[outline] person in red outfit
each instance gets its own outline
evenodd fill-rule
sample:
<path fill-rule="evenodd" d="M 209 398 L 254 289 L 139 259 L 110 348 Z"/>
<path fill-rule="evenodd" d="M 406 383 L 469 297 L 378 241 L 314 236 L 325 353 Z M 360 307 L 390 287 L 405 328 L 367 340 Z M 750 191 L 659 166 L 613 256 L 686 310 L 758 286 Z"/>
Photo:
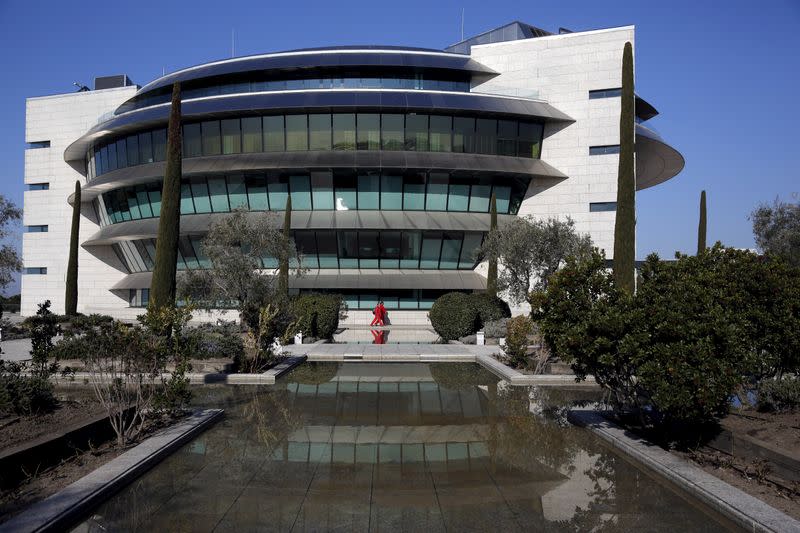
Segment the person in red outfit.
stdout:
<path fill-rule="evenodd" d="M 383 301 L 379 301 L 378 307 L 379 309 L 379 314 L 380 318 L 379 323 L 380 326 L 385 326 L 385 322 L 387 317 L 387 311 L 384 305 Z"/>
<path fill-rule="evenodd" d="M 386 310 L 384 305 L 382 301 L 379 301 L 378 305 L 373 309 L 374 318 L 370 325 L 373 326 L 377 325 L 384 326 L 385 324 Z"/>

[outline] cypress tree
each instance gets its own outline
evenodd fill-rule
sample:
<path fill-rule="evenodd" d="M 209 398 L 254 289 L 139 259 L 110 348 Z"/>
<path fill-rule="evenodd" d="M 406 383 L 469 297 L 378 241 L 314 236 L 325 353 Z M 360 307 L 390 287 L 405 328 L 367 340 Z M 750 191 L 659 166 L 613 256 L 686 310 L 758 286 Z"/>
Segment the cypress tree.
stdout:
<path fill-rule="evenodd" d="M 77 286 L 78 272 L 78 246 L 80 219 L 81 201 L 81 189 L 80 182 L 76 180 L 73 201 L 73 208 L 70 240 L 68 262 L 66 279 L 65 302 L 65 314 L 69 316 L 75 316 L 77 313 L 77 308 L 78 290 Z"/>
<path fill-rule="evenodd" d="M 281 257 L 279 264 L 279 269 L 278 288 L 280 296 L 288 297 L 289 283 L 289 262 L 288 257 Z M 292 206 L 291 197 L 288 197 L 285 209 L 285 213 L 283 227 L 283 234 L 287 243 L 291 237 L 291 222 Z"/>
<path fill-rule="evenodd" d="M 167 137 L 167 153 L 165 174 L 163 183 L 161 205 L 156 246 L 156 254 L 150 291 L 150 306 L 154 308 L 175 305 L 177 254 L 180 224 L 180 201 L 182 168 L 181 107 L 180 84 L 176 82 L 173 87 Z"/>
<path fill-rule="evenodd" d="M 493 252 L 488 259 L 487 288 L 487 293 L 493 297 L 497 297 L 497 287 L 498 261 L 496 256 Z M 494 193 L 492 193 L 490 203 L 490 233 L 496 232 L 497 228 L 497 214 L 496 197 Z"/>
<path fill-rule="evenodd" d="M 698 255 L 706 249 L 706 244 L 707 222 L 706 218 L 707 214 L 706 207 L 706 192 L 704 189 L 701 193 L 700 202 L 700 213 L 698 229 L 698 238 L 697 253 Z"/>
<path fill-rule="evenodd" d="M 616 217 L 613 268 L 615 281 L 620 288 L 632 295 L 635 289 L 635 190 L 634 135 L 634 80 L 632 47 L 630 42 L 625 42 L 622 63 L 622 85 L 620 125 L 620 144 Z"/>

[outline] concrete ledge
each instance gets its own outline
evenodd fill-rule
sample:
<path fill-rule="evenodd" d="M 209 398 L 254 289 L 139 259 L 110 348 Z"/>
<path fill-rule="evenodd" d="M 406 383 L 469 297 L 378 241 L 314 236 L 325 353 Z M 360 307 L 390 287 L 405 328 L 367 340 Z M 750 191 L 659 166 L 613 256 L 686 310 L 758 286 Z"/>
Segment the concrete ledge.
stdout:
<path fill-rule="evenodd" d="M 286 358 L 280 363 L 276 365 L 272 368 L 263 373 L 264 376 L 271 377 L 272 381 L 271 385 L 274 384 L 278 378 L 282 376 L 300 364 L 306 361 L 307 356 L 303 355 L 298 356 L 291 356 Z"/>
<path fill-rule="evenodd" d="M 220 409 L 197 410 L 187 419 L 158 433 L 55 494 L 33 505 L 7 522 L 0 524 L 0 529 L 5 532 L 28 532 L 63 531 L 73 525 L 99 504 L 151 468 L 175 450 L 221 419 L 224 411 Z"/>
<path fill-rule="evenodd" d="M 597 411 L 576 409 L 568 412 L 568 420 L 574 424 L 586 428 L 624 454 L 669 480 L 693 497 L 719 512 L 747 530 L 755 532 L 800 532 L 800 522 L 693 465 L 649 442 L 623 429 L 607 419 Z"/>

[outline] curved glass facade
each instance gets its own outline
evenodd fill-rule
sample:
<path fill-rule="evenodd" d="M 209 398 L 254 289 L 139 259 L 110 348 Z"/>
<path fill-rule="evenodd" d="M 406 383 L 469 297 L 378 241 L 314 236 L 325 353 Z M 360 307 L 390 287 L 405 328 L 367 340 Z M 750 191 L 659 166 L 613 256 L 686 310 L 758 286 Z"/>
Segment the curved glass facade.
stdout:
<path fill-rule="evenodd" d="M 280 211 L 285 209 L 287 198 L 292 197 L 292 210 L 395 210 L 413 211 L 488 212 L 491 195 L 495 194 L 498 214 L 516 214 L 527 190 L 527 180 L 521 178 L 460 176 L 439 172 L 423 172 L 389 173 L 361 169 L 312 172 L 283 173 L 273 172 L 190 177 L 182 182 L 181 215 L 229 212 L 233 209 L 244 208 L 254 211 Z M 160 212 L 162 186 L 161 181 L 114 190 L 103 194 L 99 217 L 102 225 L 158 217 Z"/>
<path fill-rule="evenodd" d="M 204 83 L 200 85 L 182 90 L 182 99 L 186 100 L 211 96 L 257 92 L 297 90 L 360 89 L 434 90 L 456 92 L 470 92 L 469 72 L 456 77 L 440 74 L 426 74 L 422 73 L 388 76 L 375 72 L 373 76 L 368 73 L 346 73 L 336 76 L 311 77 L 287 76 L 271 79 L 250 79 L 233 81 Z M 124 103 L 116 110 L 115 115 L 155 105 L 169 103 L 171 99 L 171 86 L 164 90 L 159 90 L 136 97 Z"/>
<path fill-rule="evenodd" d="M 476 255 L 484 234 L 480 232 L 344 230 L 301 230 L 292 232 L 297 249 L 302 256 L 302 266 L 312 269 L 399 269 L 470 270 L 474 268 L 478 259 Z M 112 245 L 119 258 L 131 272 L 147 272 L 153 270 L 156 239 L 143 239 L 116 243 Z M 209 260 L 203 253 L 201 244 L 202 235 L 180 236 L 178 250 L 178 270 L 188 270 L 210 268 Z M 262 268 L 274 269 L 279 266 L 273 257 L 262 257 Z"/>
<path fill-rule="evenodd" d="M 470 153 L 533 158 L 539 158 L 544 124 L 534 121 L 409 113 L 336 113 L 332 114 L 295 114 L 256 116 L 189 123 L 183 126 L 183 158 L 263 152 L 381 150 Z M 161 128 L 130 135 L 95 146 L 87 156 L 88 179 L 122 168 L 165 160 L 166 150 L 166 129 Z"/>

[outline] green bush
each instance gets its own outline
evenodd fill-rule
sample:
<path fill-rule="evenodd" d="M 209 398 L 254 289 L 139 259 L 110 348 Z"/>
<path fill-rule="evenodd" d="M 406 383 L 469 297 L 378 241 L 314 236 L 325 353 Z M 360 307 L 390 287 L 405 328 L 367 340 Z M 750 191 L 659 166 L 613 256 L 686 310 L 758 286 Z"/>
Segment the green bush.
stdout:
<path fill-rule="evenodd" d="M 505 338 L 507 331 L 507 324 L 510 319 L 508 318 L 503 318 L 485 323 L 483 328 L 484 332 L 486 338 Z"/>
<path fill-rule="evenodd" d="M 0 360 L 0 414 L 33 415 L 51 411 L 57 404 L 52 385 L 46 377 L 26 375 L 24 366 L 18 363 Z"/>
<path fill-rule="evenodd" d="M 438 335 L 446 342 L 477 333 L 479 321 L 479 313 L 472 295 L 460 292 L 451 292 L 440 296 L 433 304 L 429 312 L 429 316 L 432 326 Z"/>
<path fill-rule="evenodd" d="M 85 336 L 80 336 L 75 335 L 71 336 L 66 336 L 55 344 L 51 352 L 51 356 L 57 361 L 68 360 L 81 360 L 89 350 L 96 349 Z"/>
<path fill-rule="evenodd" d="M 533 333 L 533 324 L 529 317 L 525 316 L 517 316 L 508 320 L 507 325 L 505 352 L 511 365 L 516 368 L 526 368 L 528 365 L 528 358 L 527 354 L 528 346 L 528 336 Z"/>
<path fill-rule="evenodd" d="M 340 295 L 330 294 L 312 294 L 300 295 L 293 299 L 290 305 L 292 315 L 297 323 L 295 328 L 302 332 L 305 337 L 314 337 L 324 339 L 331 339 L 338 328 L 341 308 L 343 299 Z"/>
<path fill-rule="evenodd" d="M 244 355 L 244 344 L 237 326 L 233 324 L 216 325 L 212 324 L 203 324 L 197 327 L 187 328 L 183 331 L 184 339 L 188 356 L 193 359 L 222 359 L 226 358 L 239 359 Z"/>
<path fill-rule="evenodd" d="M 796 377 L 778 380 L 766 379 L 759 384 L 757 396 L 757 407 L 759 411 L 773 411 L 777 412 L 784 411 L 792 411 L 800 408 L 800 378 Z"/>
<path fill-rule="evenodd" d="M 471 297 L 478 312 L 479 318 L 479 327 L 484 329 L 487 323 L 505 318 L 511 318 L 511 312 L 508 303 L 498 297 L 485 293 L 473 293 Z"/>

